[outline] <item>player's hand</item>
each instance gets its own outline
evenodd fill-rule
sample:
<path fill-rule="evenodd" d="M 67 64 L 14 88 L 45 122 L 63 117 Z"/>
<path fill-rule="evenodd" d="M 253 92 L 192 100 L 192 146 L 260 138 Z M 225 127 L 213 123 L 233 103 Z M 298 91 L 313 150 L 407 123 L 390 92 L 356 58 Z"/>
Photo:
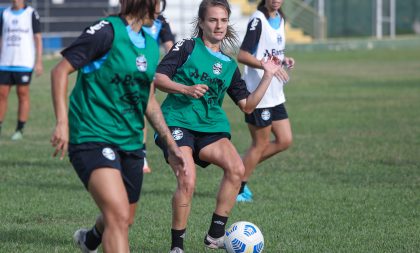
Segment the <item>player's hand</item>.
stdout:
<path fill-rule="evenodd" d="M 288 74 L 278 63 L 277 59 L 270 56 L 271 57 L 266 57 L 264 58 L 260 61 L 265 73 L 265 74 L 269 74 L 273 76 L 274 76 L 281 81 L 286 82 L 289 78 Z"/>
<path fill-rule="evenodd" d="M 286 66 L 287 69 L 293 69 L 295 64 L 295 62 L 294 58 L 289 57 L 285 57 L 283 61 L 283 65 Z"/>
<path fill-rule="evenodd" d="M 181 150 L 178 146 L 175 146 L 171 148 L 169 146 L 168 151 L 168 161 L 176 176 L 179 176 L 181 172 L 182 173 L 187 176 L 186 161 Z"/>
<path fill-rule="evenodd" d="M 36 63 L 34 68 L 35 72 L 35 73 L 37 77 L 43 74 L 43 66 L 42 62 L 43 61 L 39 62 Z"/>
<path fill-rule="evenodd" d="M 208 86 L 203 84 L 196 84 L 198 85 L 189 86 L 187 87 L 187 91 L 185 95 L 191 96 L 191 97 L 195 98 L 199 98 L 203 96 L 207 91 L 208 90 Z"/>
<path fill-rule="evenodd" d="M 53 157 L 56 157 L 60 152 L 60 160 L 64 160 L 63 159 L 67 152 L 69 139 L 69 133 L 68 124 L 64 123 L 58 123 L 55 128 L 50 140 L 51 144 L 55 149 L 54 154 L 53 152 Z"/>

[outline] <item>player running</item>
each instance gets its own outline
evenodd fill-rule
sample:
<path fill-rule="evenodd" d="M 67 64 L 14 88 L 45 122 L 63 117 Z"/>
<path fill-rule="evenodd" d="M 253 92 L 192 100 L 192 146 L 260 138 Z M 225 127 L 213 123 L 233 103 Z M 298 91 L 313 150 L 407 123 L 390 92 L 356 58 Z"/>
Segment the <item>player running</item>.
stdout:
<path fill-rule="evenodd" d="M 249 202 L 253 200 L 253 195 L 247 184 L 248 181 L 257 164 L 282 151 L 286 150 L 292 144 L 292 132 L 290 123 L 285 106 L 285 96 L 282 88 L 288 79 L 276 79 L 275 77 L 272 81 L 260 102 L 252 113 L 245 113 L 245 120 L 248 124 L 249 131 L 252 138 L 252 143 L 243 157 L 243 162 L 245 166 L 245 172 L 242 182 L 240 191 L 237 197 L 237 202 Z M 284 67 L 290 69 L 294 67 L 295 62 L 293 58 L 289 58 L 284 55 L 285 45 L 285 22 L 284 15 L 281 9 L 283 0 L 262 0 L 258 6 L 258 10 L 251 16 L 245 37 L 240 49 L 238 56 L 238 61 L 245 64 L 243 77 L 246 82 L 248 90 L 252 92 L 257 88 L 259 83 L 263 77 L 264 72 L 258 60 L 264 57 L 272 56 L 276 58 L 277 62 Z M 271 134 L 274 134 L 274 140 L 270 141 Z"/>
<path fill-rule="evenodd" d="M 187 174 L 181 174 L 174 171 L 177 178 L 177 187 L 172 200 L 172 208 L 171 253 L 182 253 L 184 249 L 183 243 L 196 182 L 196 164 L 205 167 L 212 163 L 221 168 L 224 173 L 217 196 L 216 205 L 208 232 L 204 239 L 205 246 L 209 248 L 224 248 L 223 239 L 229 214 L 235 203 L 244 171 L 244 166 L 238 153 L 230 140 L 230 126 L 226 115 L 222 108 L 223 100 L 226 92 L 242 111 L 251 113 L 262 97 L 274 76 L 286 78 L 287 74 L 271 60 L 259 62 L 264 69 L 264 74 L 256 90 L 249 94 L 236 62 L 221 50 L 227 46 L 235 47 L 236 37 L 235 30 L 228 24 L 231 11 L 227 0 L 203 0 L 200 5 L 195 25 L 194 38 L 179 41 L 163 59 L 158 67 L 155 80 L 156 87 L 169 93 L 162 105 L 162 112 L 175 140 L 186 158 Z M 167 149 L 159 134 L 155 140 L 167 158 Z"/>

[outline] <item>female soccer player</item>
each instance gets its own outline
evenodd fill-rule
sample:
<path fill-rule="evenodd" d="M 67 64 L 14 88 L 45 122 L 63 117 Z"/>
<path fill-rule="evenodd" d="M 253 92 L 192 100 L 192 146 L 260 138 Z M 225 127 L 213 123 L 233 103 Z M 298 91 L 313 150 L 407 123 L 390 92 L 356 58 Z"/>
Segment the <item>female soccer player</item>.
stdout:
<path fill-rule="evenodd" d="M 162 112 L 175 140 L 180 147 L 186 159 L 186 174 L 176 174 L 178 184 L 172 200 L 172 236 L 171 253 L 183 252 L 183 243 L 196 181 L 196 164 L 205 167 L 212 163 L 221 168 L 224 173 L 217 196 L 216 206 L 208 232 L 204 239 L 205 245 L 210 248 L 223 248 L 223 238 L 225 231 L 225 227 L 229 214 L 235 203 L 244 171 L 244 167 L 238 152 L 230 141 L 230 126 L 226 115 L 222 108 L 223 99 L 226 92 L 242 111 L 251 113 L 262 97 L 275 74 L 282 77 L 287 76 L 283 70 L 271 60 L 260 62 L 265 71 L 262 79 L 257 89 L 251 93 L 247 91 L 245 82 L 241 79 L 241 75 L 236 62 L 222 51 L 222 47 L 231 46 L 237 41 L 235 33 L 229 24 L 230 8 L 228 1 L 224 0 L 203 0 L 200 5 L 193 39 L 186 39 L 176 43 L 169 53 L 165 56 L 158 67 L 155 80 L 156 86 L 161 90 L 169 93 L 162 105 Z M 166 148 L 158 134 L 156 142 L 167 156 Z"/>
<path fill-rule="evenodd" d="M 24 127 L 29 117 L 30 107 L 30 89 L 29 87 L 34 69 L 37 77 L 43 73 L 42 52 L 42 46 L 41 25 L 39 15 L 35 9 L 27 5 L 27 0 L 13 0 L 10 7 L 3 10 L 0 14 L 0 134 L 2 127 L 2 123 L 5 117 L 7 111 L 9 94 L 13 86 L 16 86 L 16 91 L 18 98 L 18 115 L 16 130 L 11 139 L 16 141 L 23 138 Z"/>
<path fill-rule="evenodd" d="M 243 161 L 245 168 L 245 174 L 242 180 L 241 188 L 236 200 L 239 202 L 247 202 L 252 201 L 252 193 L 246 184 L 257 164 L 265 160 L 279 152 L 286 150 L 292 143 L 292 133 L 290 124 L 284 103 L 285 99 L 283 87 L 288 79 L 283 79 L 273 78 L 264 96 L 257 106 L 254 112 L 245 114 L 245 118 L 252 138 L 252 143 L 243 157 Z M 257 87 L 264 73 L 258 60 L 269 55 L 275 57 L 279 63 L 288 68 L 293 68 L 295 63 L 294 58 L 289 58 L 284 56 L 285 44 L 284 16 L 281 10 L 283 0 L 262 0 L 258 6 L 258 10 L 251 16 L 245 37 L 240 49 L 238 56 L 238 61 L 245 64 L 244 73 L 244 79 L 250 92 L 254 91 Z M 274 140 L 270 141 L 271 132 L 274 136 Z"/>
<path fill-rule="evenodd" d="M 80 229 L 75 232 L 74 239 L 83 252 L 97 252 L 97 248 L 102 241 L 104 252 L 129 252 L 128 229 L 133 222 L 136 206 L 140 196 L 143 176 L 142 170 L 143 164 L 142 140 L 145 115 L 156 130 L 162 137 L 163 142 L 168 145 L 169 161 L 174 170 L 181 174 L 184 167 L 184 161 L 182 153 L 172 138 L 153 93 L 154 89 L 152 83 L 159 57 L 158 45 L 152 37 L 143 32 L 142 26 L 151 23 L 154 16 L 156 0 L 121 0 L 121 10 L 119 15 L 105 18 L 85 30 L 73 44 L 62 52 L 63 58 L 52 71 L 52 94 L 57 124 L 50 140 L 55 149 L 54 156 L 61 152 L 61 159 L 65 154 L 68 146 L 70 160 L 79 177 L 100 209 L 100 214 L 93 229 Z M 70 97 L 69 110 L 67 108 L 67 97 L 68 75 L 78 69 L 77 81 Z"/>

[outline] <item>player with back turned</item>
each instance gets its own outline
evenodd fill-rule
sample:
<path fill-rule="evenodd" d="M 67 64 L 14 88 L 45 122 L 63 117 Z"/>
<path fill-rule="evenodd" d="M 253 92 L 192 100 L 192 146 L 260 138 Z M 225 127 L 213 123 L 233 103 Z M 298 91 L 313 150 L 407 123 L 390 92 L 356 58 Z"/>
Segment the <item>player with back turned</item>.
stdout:
<path fill-rule="evenodd" d="M 141 29 L 143 25 L 150 25 L 154 19 L 156 0 L 121 0 L 121 9 L 118 15 L 106 17 L 87 28 L 77 40 L 62 52 L 63 58 L 52 70 L 52 92 L 56 121 L 56 126 L 51 138 L 51 143 L 55 148 L 54 156 L 60 153 L 61 159 L 65 155 L 68 147 L 70 160 L 77 174 L 95 202 L 100 212 L 95 224 L 91 229 L 79 229 L 74 234 L 74 239 L 83 253 L 96 252 L 98 247 L 102 242 L 103 252 L 129 252 L 128 233 L 129 228 L 134 222 L 136 208 L 140 197 L 143 175 L 143 139 L 144 115 L 162 137 L 163 141 L 168 147 L 170 164 L 179 174 L 183 174 L 184 160 L 182 153 L 172 138 L 154 95 L 153 79 L 159 58 L 159 49 L 155 40 Z M 68 75 L 78 69 L 78 76 L 67 107 L 67 97 Z"/>

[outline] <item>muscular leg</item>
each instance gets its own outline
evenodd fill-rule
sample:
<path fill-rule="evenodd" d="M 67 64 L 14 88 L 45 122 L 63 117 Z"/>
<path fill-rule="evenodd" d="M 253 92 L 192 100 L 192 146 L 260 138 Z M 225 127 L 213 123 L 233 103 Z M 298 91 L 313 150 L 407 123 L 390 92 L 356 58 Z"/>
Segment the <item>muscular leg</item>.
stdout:
<path fill-rule="evenodd" d="M 3 122 L 4 118 L 7 111 L 8 101 L 8 96 L 10 92 L 11 88 L 11 86 L 9 85 L 0 85 L 0 122 Z"/>
<path fill-rule="evenodd" d="M 289 119 L 283 119 L 285 120 L 273 121 L 271 126 L 263 127 L 258 127 L 248 124 L 252 139 L 252 143 L 250 147 L 243 158 L 244 163 L 245 167 L 245 173 L 243 181 L 248 181 L 249 177 L 251 176 L 257 165 L 259 163 L 278 153 L 287 149 L 291 145 L 292 141 L 292 135 L 290 123 Z M 272 132 L 275 138 L 273 141 L 270 141 L 270 136 Z"/>
<path fill-rule="evenodd" d="M 223 168 L 224 173 L 217 196 L 217 201 L 215 210 L 215 214 L 222 216 L 228 217 L 235 203 L 237 194 L 238 194 L 241 183 L 241 179 L 244 172 L 244 167 L 241 159 L 237 151 L 231 142 L 227 138 L 223 138 L 207 146 L 201 150 L 199 156 L 201 160 L 209 162 Z"/>
<path fill-rule="evenodd" d="M 177 188 L 173 196 L 172 201 L 172 229 L 180 230 L 185 229 L 187 225 L 187 221 L 190 213 L 193 194 L 195 189 L 196 175 L 196 170 L 191 148 L 186 146 L 179 147 L 184 154 L 184 156 L 186 159 L 186 163 L 188 174 L 180 173 L 177 177 Z"/>
<path fill-rule="evenodd" d="M 287 149 L 291 146 L 292 142 L 292 132 L 290 123 L 289 119 L 283 119 L 285 120 L 273 121 L 271 130 L 274 135 L 275 139 L 269 143 L 269 144 L 264 151 L 261 158 L 259 162 L 261 162 L 274 155 Z"/>
<path fill-rule="evenodd" d="M 100 209 L 102 214 L 103 224 L 103 234 L 102 241 L 104 252 L 117 252 L 128 253 L 129 251 L 128 236 L 128 229 L 130 221 L 130 207 L 127 195 L 121 175 L 119 170 L 109 168 L 101 168 L 93 171 L 88 185 L 89 191 Z"/>

